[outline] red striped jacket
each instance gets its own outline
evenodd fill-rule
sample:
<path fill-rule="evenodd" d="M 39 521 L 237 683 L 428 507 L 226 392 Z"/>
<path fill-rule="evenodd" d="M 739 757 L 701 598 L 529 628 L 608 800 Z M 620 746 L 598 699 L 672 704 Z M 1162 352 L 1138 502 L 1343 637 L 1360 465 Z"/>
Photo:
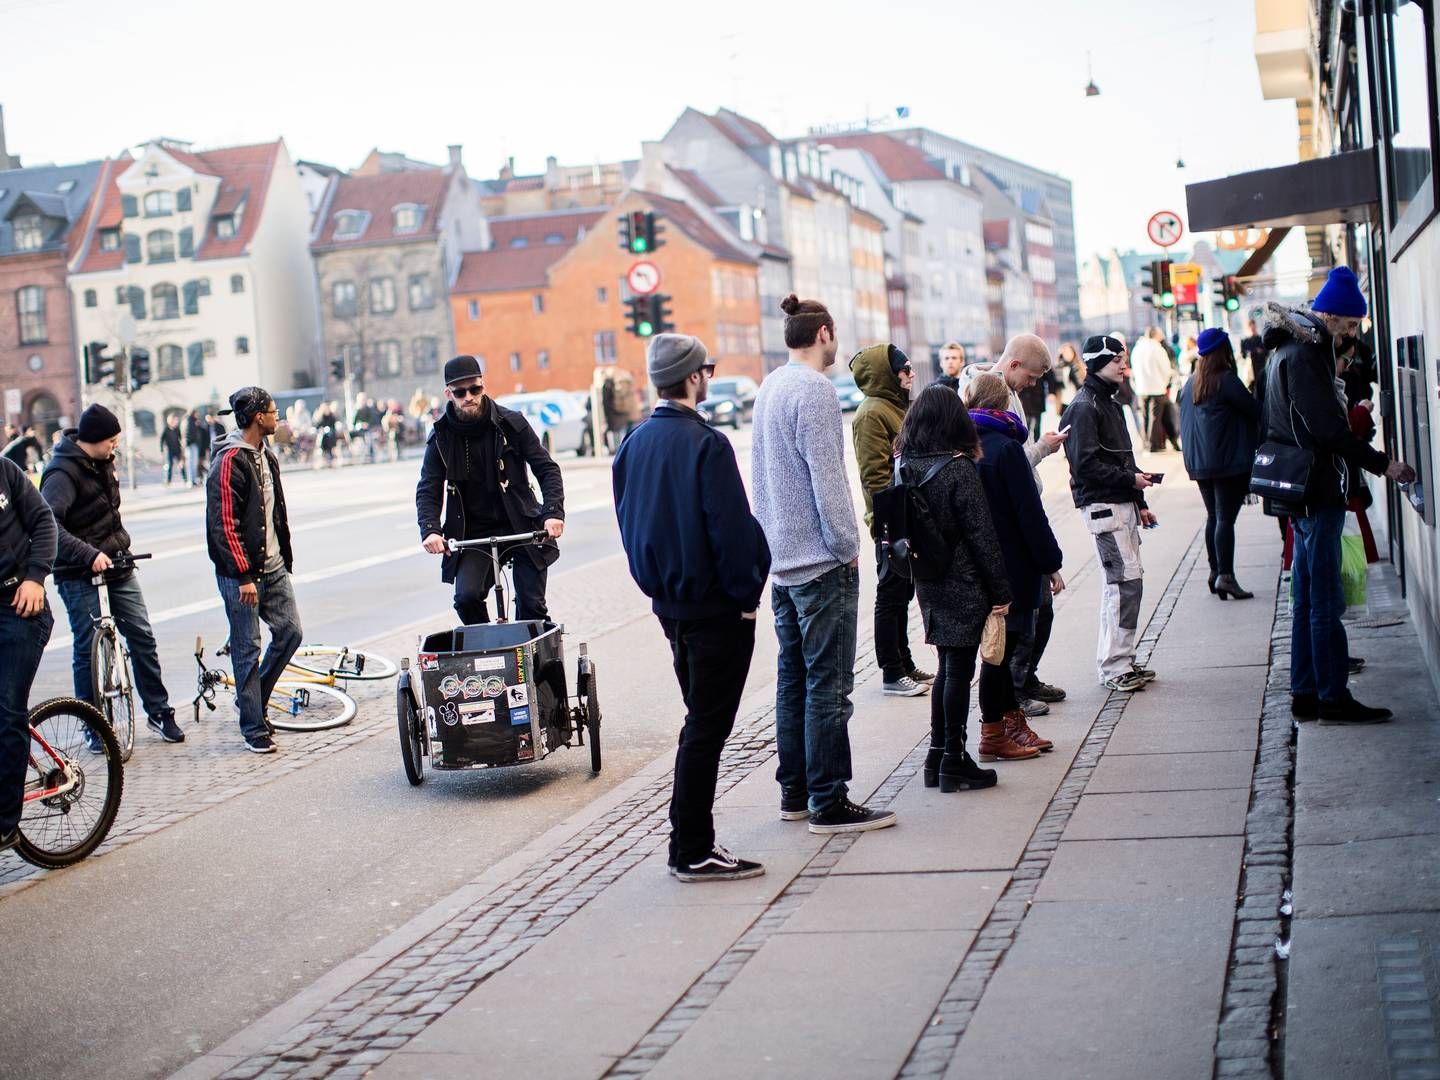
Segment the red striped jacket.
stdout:
<path fill-rule="evenodd" d="M 220 576 L 255 582 L 261 575 L 265 560 L 265 527 L 260 479 L 252 453 L 237 433 L 233 433 L 215 446 L 206 485 L 207 540 L 210 557 Z M 272 475 L 275 493 L 275 528 L 286 571 L 290 571 L 293 564 L 290 534 L 278 460 L 267 446 L 262 452 Z"/>

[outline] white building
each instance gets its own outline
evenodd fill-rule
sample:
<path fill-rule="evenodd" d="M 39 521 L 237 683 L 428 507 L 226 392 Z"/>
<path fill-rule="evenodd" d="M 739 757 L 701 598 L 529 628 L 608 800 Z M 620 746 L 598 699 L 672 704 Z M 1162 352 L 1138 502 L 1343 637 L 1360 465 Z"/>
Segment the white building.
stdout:
<path fill-rule="evenodd" d="M 299 176 L 283 141 L 191 153 L 187 144 L 162 139 L 141 146 L 134 161 L 116 174 L 84 239 L 69 280 L 76 326 L 77 365 L 85 342 L 143 346 L 151 353 L 152 382 L 133 397 L 138 429 L 147 434 L 166 412 L 224 400 L 238 387 L 255 383 L 276 392 L 315 384 L 321 375 L 316 288 L 308 247 L 310 211 Z"/>

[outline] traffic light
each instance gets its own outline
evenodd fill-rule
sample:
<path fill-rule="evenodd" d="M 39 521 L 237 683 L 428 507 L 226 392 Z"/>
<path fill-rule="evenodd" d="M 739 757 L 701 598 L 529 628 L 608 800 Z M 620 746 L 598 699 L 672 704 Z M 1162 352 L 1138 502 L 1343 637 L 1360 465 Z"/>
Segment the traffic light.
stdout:
<path fill-rule="evenodd" d="M 652 211 L 637 210 L 628 212 L 620 217 L 618 222 L 619 236 L 619 246 L 630 253 L 640 255 L 649 254 L 665 243 L 659 238 L 664 229 Z"/>
<path fill-rule="evenodd" d="M 130 389 L 132 393 L 140 389 L 151 382 L 151 363 L 148 349 L 136 346 L 129 349 Z"/>
<path fill-rule="evenodd" d="M 1213 279 L 1214 292 L 1226 312 L 1233 312 L 1238 311 L 1241 305 L 1241 297 L 1243 290 L 1236 277 L 1227 275 Z"/>
<path fill-rule="evenodd" d="M 671 333 L 675 331 L 675 324 L 669 320 L 672 312 L 667 303 L 673 298 L 669 295 L 656 293 L 649 296 L 650 306 L 650 317 L 656 333 Z"/>
<path fill-rule="evenodd" d="M 343 357 L 338 357 L 330 360 L 330 366 L 333 378 L 339 382 L 344 382 L 346 373 L 345 370 L 345 361 Z"/>
<path fill-rule="evenodd" d="M 111 388 L 115 387 L 116 358 L 104 356 L 107 344 L 103 342 L 90 342 L 84 347 L 85 369 L 85 380 L 88 385 L 103 384 Z"/>
<path fill-rule="evenodd" d="M 1170 260 L 1159 260 L 1160 272 L 1160 290 L 1157 294 L 1160 302 L 1159 306 L 1163 309 L 1172 309 L 1175 305 L 1174 293 L 1171 281 L 1171 268 L 1172 264 Z"/>
<path fill-rule="evenodd" d="M 672 297 L 666 294 L 653 293 L 648 295 L 631 297 L 626 303 L 627 308 L 628 332 L 640 338 L 649 338 L 655 334 L 673 332 L 675 328 L 674 323 L 670 321 L 671 309 L 667 306 Z"/>

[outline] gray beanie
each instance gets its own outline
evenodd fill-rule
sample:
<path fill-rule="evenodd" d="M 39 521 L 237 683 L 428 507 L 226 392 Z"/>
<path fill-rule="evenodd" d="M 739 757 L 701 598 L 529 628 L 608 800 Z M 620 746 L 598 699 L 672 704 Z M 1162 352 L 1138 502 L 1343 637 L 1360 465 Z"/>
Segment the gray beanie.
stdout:
<path fill-rule="evenodd" d="M 652 383 L 657 387 L 673 386 L 682 382 L 708 362 L 708 351 L 699 339 L 690 335 L 667 333 L 661 333 L 652 338 L 647 349 L 647 372 Z"/>

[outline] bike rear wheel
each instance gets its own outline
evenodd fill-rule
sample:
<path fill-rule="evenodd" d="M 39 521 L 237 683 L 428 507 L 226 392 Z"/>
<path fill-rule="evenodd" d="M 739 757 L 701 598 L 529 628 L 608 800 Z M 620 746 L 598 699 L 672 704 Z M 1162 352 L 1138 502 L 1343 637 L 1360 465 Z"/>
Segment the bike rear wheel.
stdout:
<path fill-rule="evenodd" d="M 114 730 L 122 764 L 128 761 L 133 753 L 136 730 L 133 683 L 128 665 L 128 660 L 119 644 L 117 632 L 112 628 L 95 634 L 92 641 L 91 659 L 92 693 L 104 716 Z"/>
<path fill-rule="evenodd" d="M 123 786 L 123 770 L 116 736 L 102 713 L 91 704 L 72 698 L 57 698 L 42 703 L 29 713 L 29 756 L 25 778 L 20 834 L 15 850 L 21 858 L 44 869 L 71 865 L 92 853 L 106 837 L 118 812 Z"/>
<path fill-rule="evenodd" d="M 410 689 L 402 686 L 397 689 L 397 715 L 403 765 L 408 782 L 413 786 L 419 786 L 424 780 L 424 769 L 421 724 L 421 719 Z"/>
<path fill-rule="evenodd" d="M 356 715 L 357 707 L 353 699 L 338 689 L 323 684 L 300 682 L 279 682 L 270 696 L 267 709 L 267 719 L 276 729 L 293 732 L 319 731 L 345 725 Z"/>
<path fill-rule="evenodd" d="M 291 658 L 290 665 L 298 669 L 315 675 L 330 676 L 344 680 L 381 680 L 394 676 L 397 672 L 397 665 L 392 661 L 375 653 L 343 646 L 319 645 L 302 645 Z"/>

